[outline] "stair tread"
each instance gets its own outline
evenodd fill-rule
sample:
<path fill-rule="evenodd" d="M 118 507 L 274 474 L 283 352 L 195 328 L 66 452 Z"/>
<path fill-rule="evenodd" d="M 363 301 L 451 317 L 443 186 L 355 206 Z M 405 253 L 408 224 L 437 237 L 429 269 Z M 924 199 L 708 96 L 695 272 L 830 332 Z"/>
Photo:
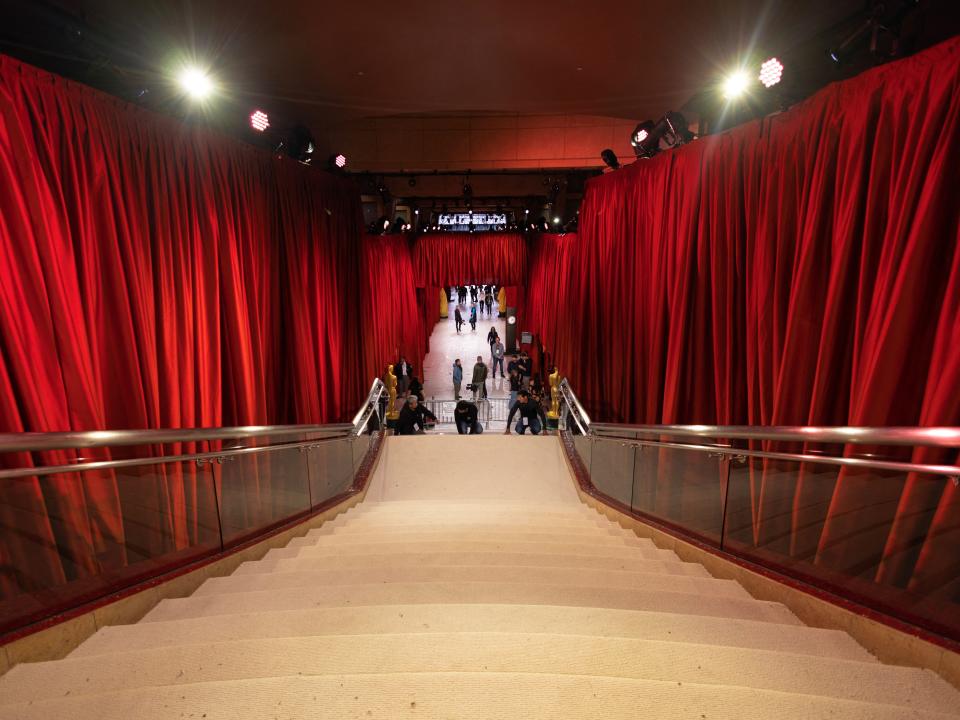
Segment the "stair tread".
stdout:
<path fill-rule="evenodd" d="M 568 632 L 605 637 L 630 637 L 770 649 L 842 658 L 876 663 L 876 659 L 844 632 L 789 624 L 775 624 L 747 619 L 624 609 L 536 605 L 450 604 L 393 605 L 317 608 L 143 622 L 132 625 L 104 627 L 73 651 L 72 656 L 93 655 L 136 647 L 189 644 L 259 637 L 285 637 L 338 634 L 485 631 L 563 634 Z"/>
<path fill-rule="evenodd" d="M 525 566 L 583 568 L 637 572 L 658 572 L 701 577 L 712 577 L 702 565 L 678 560 L 623 559 L 594 556 L 556 555 L 497 552 L 479 553 L 420 552 L 397 555 L 383 554 L 341 556 L 333 555 L 291 559 L 266 559 L 244 562 L 233 575 L 283 571 L 390 566 L 398 567 L 421 566 L 451 566 L 459 564 L 471 566 Z"/>
<path fill-rule="evenodd" d="M 0 718 L 36 720 L 67 716 L 73 720 L 148 720 L 207 715 L 208 720 L 282 717 L 286 720 L 322 717 L 402 717 L 504 720 L 568 717 L 624 718 L 656 717 L 662 720 L 687 720 L 699 717 L 714 720 L 768 720 L 772 718 L 814 720 L 940 720 L 954 716 L 921 711 L 905 711 L 904 707 L 734 686 L 717 686 L 692 683 L 570 675 L 499 673 L 454 673 L 373 674 L 322 676 L 290 676 L 139 689 L 6 706 L 0 709 Z"/>
<path fill-rule="evenodd" d="M 529 554 L 548 554 L 613 557 L 627 559 L 664 559 L 679 560 L 673 551 L 646 546 L 606 545 L 593 546 L 588 544 L 545 542 L 506 542 L 496 539 L 451 540 L 431 538 L 413 542 L 407 541 L 391 543 L 363 543 L 336 545 L 321 545 L 313 544 L 272 549 L 264 556 L 271 558 L 288 558 L 331 555 L 349 556 L 375 553 L 401 555 L 413 552 L 433 551 L 462 552 L 489 552 L 493 551 L 518 552 Z"/>
<path fill-rule="evenodd" d="M 349 535 L 311 534 L 294 538 L 287 546 L 292 547 L 300 547 L 308 545 L 345 545 L 361 542 L 365 544 L 390 544 L 399 542 L 472 540 L 482 538 L 503 543 L 550 542 L 595 546 L 640 547 L 656 547 L 649 539 L 612 536 L 614 535 L 584 537 L 562 533 L 506 532 L 484 534 L 467 530 L 458 530 L 445 532 L 409 532 L 389 534 L 374 533 Z"/>
<path fill-rule="evenodd" d="M 960 706 L 960 694 L 931 671 L 783 652 L 701 644 L 566 634 L 471 632 L 467 633 L 371 634 L 297 638 L 247 639 L 183 647 L 135 648 L 109 656 L 78 657 L 56 662 L 20 665 L 0 681 L 0 703 L 6 704 L 69 695 L 93 694 L 142 687 L 293 675 L 330 675 L 366 673 L 495 672 L 586 675 L 749 687 L 881 703 L 947 713 Z"/>
<path fill-rule="evenodd" d="M 751 598 L 741 585 L 731 580 L 660 573 L 646 573 L 575 568 L 556 568 L 529 566 L 457 566 L 417 566 L 343 569 L 339 570 L 298 570 L 225 576 L 208 579 L 193 593 L 194 597 L 215 594 L 299 587 L 436 582 L 496 582 L 566 584 L 605 588 L 631 588 L 692 593 L 714 594 L 725 597 Z"/>
<path fill-rule="evenodd" d="M 801 624 L 795 616 L 781 604 L 747 598 L 732 598 L 666 591 L 523 583 L 454 581 L 438 582 L 355 585 L 325 587 L 297 587 L 272 590 L 230 593 L 217 595 L 196 595 L 185 598 L 163 600 L 144 617 L 142 622 L 190 616 L 245 613 L 253 611 L 294 609 L 307 607 L 357 605 L 437 603 L 441 602 L 567 605 L 635 609 L 652 609 L 660 611 L 741 617 L 791 624 Z"/>

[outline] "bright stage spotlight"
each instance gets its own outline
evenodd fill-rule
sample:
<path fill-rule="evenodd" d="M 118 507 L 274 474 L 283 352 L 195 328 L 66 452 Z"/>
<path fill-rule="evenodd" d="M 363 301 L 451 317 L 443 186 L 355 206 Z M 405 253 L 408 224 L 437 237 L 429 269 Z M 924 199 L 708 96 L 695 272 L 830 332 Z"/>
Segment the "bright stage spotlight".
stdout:
<path fill-rule="evenodd" d="M 731 100 L 743 95 L 747 90 L 751 81 L 749 76 L 744 71 L 736 71 L 728 76 L 723 83 L 722 89 L 724 97 Z"/>
<path fill-rule="evenodd" d="M 341 154 L 337 154 L 334 159 L 334 163 L 337 168 L 344 168 L 347 163 L 347 159 L 345 155 Z"/>
<path fill-rule="evenodd" d="M 270 125 L 268 115 L 264 112 L 260 110 L 255 110 L 250 117 L 250 123 L 252 128 L 260 132 L 264 132 Z"/>
<path fill-rule="evenodd" d="M 777 84 L 781 81 L 784 67 L 782 63 L 776 58 L 771 58 L 762 64 L 759 76 L 759 80 L 765 87 L 769 88 Z"/>
<path fill-rule="evenodd" d="M 177 77 L 177 81 L 183 91 L 195 100 L 202 100 L 208 97 L 213 92 L 214 84 L 210 76 L 203 70 L 197 67 L 188 67 L 183 69 Z"/>

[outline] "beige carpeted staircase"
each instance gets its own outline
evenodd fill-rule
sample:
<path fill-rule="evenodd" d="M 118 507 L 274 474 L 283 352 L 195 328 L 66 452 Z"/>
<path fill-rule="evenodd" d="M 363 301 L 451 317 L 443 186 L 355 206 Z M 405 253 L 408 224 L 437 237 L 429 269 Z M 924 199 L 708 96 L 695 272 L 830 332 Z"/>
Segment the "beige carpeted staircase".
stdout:
<path fill-rule="evenodd" d="M 867 720 L 958 717 L 960 695 L 931 671 L 882 665 L 844 633 L 806 627 L 782 605 L 756 600 L 733 581 L 713 579 L 704 569 L 623 530 L 578 502 L 556 438 L 436 437 L 390 438 L 364 503 L 259 561 L 243 564 L 232 576 L 208 580 L 192 597 L 161 602 L 139 624 L 104 628 L 62 661 L 19 665 L 0 680 L 0 718 L 101 720 L 175 718 L 262 720 L 304 718 L 628 718 L 701 719 L 860 718 Z"/>

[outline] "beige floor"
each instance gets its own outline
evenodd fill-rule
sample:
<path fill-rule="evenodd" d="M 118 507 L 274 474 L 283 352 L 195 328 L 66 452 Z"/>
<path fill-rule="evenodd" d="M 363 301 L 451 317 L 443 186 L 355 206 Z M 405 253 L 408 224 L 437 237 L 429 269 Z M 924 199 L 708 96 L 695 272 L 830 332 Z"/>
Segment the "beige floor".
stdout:
<path fill-rule="evenodd" d="M 959 717 L 960 694 L 931 671 L 883 665 L 842 631 L 808 628 L 782 604 L 753 599 L 737 582 L 712 578 L 705 568 L 624 530 L 578 501 L 556 437 L 434 435 L 388 438 L 365 502 L 226 577 L 209 579 L 190 597 L 162 601 L 137 624 L 103 628 L 62 661 L 19 665 L 0 679 L 0 720 L 107 720 L 189 718 L 224 720 L 335 718 L 534 718 L 645 718 L 731 720 L 933 720 Z"/>
<path fill-rule="evenodd" d="M 509 397 L 509 387 L 499 375 L 495 381 L 492 377 L 492 362 L 486 338 L 491 327 L 495 327 L 502 340 L 506 338 L 505 321 L 498 317 L 499 306 L 494 302 L 492 319 L 485 315 L 479 316 L 476 331 L 471 331 L 469 323 L 465 324 L 460 334 L 456 333 L 453 310 L 455 305 L 451 304 L 448 318 L 439 320 L 432 332 L 430 339 L 430 351 L 424 359 L 424 394 L 427 399 L 453 399 L 452 366 L 455 359 L 460 358 L 464 369 L 464 386 L 469 382 L 478 355 L 482 356 L 489 369 L 488 391 L 489 397 Z M 465 320 L 469 318 L 469 299 L 462 312 Z"/>

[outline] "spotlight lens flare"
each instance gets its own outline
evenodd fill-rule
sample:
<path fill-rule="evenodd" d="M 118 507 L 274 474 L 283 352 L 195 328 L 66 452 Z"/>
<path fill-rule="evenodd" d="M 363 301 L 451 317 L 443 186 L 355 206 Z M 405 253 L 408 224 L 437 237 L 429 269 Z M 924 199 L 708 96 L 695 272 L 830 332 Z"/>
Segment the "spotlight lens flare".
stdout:
<path fill-rule="evenodd" d="M 335 158 L 335 163 L 336 167 L 341 168 L 345 167 L 347 163 L 347 159 L 345 155 L 339 153 Z"/>
<path fill-rule="evenodd" d="M 771 58 L 762 64 L 759 76 L 759 80 L 765 87 L 769 88 L 781 81 L 784 65 L 776 58 Z"/>
<path fill-rule="evenodd" d="M 263 132 L 270 126 L 268 114 L 260 110 L 257 110 L 251 114 L 250 119 L 251 127 L 259 132 Z"/>
<path fill-rule="evenodd" d="M 181 71 L 177 79 L 179 84 L 183 91 L 196 100 L 201 100 L 207 98 L 213 92 L 214 84 L 210 76 L 202 69 L 195 67 L 188 67 Z"/>
<path fill-rule="evenodd" d="M 746 91 L 750 83 L 750 79 L 748 75 L 742 71 L 738 71 L 728 76 L 723 84 L 723 94 L 725 98 L 732 99 L 740 96 Z"/>

